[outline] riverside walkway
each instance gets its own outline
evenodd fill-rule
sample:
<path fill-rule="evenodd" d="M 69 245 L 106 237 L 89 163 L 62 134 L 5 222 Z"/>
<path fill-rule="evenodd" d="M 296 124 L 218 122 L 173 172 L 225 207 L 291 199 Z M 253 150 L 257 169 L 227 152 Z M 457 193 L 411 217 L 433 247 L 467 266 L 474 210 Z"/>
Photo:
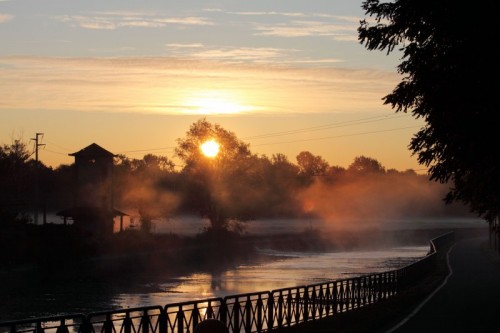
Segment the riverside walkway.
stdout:
<path fill-rule="evenodd" d="M 500 254 L 494 252 L 489 246 L 488 234 L 459 238 L 449 252 L 448 263 L 450 270 L 446 280 L 426 299 L 415 308 L 411 314 L 386 329 L 387 333 L 437 332 L 441 333 L 450 332 L 498 332 L 500 328 Z"/>

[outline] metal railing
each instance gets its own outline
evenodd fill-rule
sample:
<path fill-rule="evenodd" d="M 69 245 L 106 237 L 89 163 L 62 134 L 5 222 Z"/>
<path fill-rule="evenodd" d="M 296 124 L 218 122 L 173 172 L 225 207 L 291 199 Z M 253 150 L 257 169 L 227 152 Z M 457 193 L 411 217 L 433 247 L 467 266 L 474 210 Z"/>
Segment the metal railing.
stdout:
<path fill-rule="evenodd" d="M 442 248 L 454 241 L 454 233 L 451 232 L 431 240 L 429 253 L 421 259 L 405 267 L 385 272 L 303 286 L 215 298 L 156 306 L 132 308 L 86 314 L 78 314 L 21 320 L 0 323 L 0 333 L 192 333 L 197 324 L 204 320 L 213 318 L 221 321 L 234 333 L 244 332 L 246 333 L 279 331 L 298 324 L 333 316 L 379 302 L 404 292 L 408 288 L 415 285 L 436 267 L 437 255 Z"/>

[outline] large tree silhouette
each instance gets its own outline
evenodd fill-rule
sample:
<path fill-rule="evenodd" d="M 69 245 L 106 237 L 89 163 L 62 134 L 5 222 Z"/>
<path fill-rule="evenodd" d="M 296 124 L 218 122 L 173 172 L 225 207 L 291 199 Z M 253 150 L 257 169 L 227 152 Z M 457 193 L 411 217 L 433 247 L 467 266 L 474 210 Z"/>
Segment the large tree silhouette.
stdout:
<path fill-rule="evenodd" d="M 189 205 L 199 211 L 201 215 L 209 220 L 214 230 L 227 229 L 229 220 L 239 220 L 245 218 L 245 205 L 251 205 L 250 198 L 252 185 L 255 179 L 253 164 L 255 158 L 251 153 L 247 144 L 238 139 L 234 133 L 226 130 L 217 124 L 212 124 L 205 119 L 201 119 L 191 125 L 184 138 L 178 139 L 178 145 L 175 151 L 176 155 L 184 162 L 182 173 L 185 178 L 185 199 Z M 220 146 L 220 151 L 216 157 L 210 158 L 203 155 L 200 149 L 201 144 L 210 139 L 215 140 Z"/>
<path fill-rule="evenodd" d="M 500 155 L 496 150 L 500 143 L 495 112 L 494 98 L 493 69 L 497 67 L 497 56 L 490 47 L 496 21 L 493 17 L 493 3 L 480 0 L 472 3 L 448 0 L 396 0 L 392 2 L 368 0 L 361 5 L 368 17 L 362 21 L 358 30 L 360 42 L 369 50 L 385 50 L 388 54 L 398 48 L 404 53 L 397 69 L 403 78 L 390 95 L 383 97 L 385 104 L 390 104 L 396 112 L 410 112 L 416 118 L 423 118 L 426 123 L 412 138 L 409 147 L 418 158 L 419 163 L 428 167 L 431 180 L 453 184 L 445 198 L 446 202 L 461 201 L 468 205 L 472 211 L 490 222 L 500 216 Z"/>

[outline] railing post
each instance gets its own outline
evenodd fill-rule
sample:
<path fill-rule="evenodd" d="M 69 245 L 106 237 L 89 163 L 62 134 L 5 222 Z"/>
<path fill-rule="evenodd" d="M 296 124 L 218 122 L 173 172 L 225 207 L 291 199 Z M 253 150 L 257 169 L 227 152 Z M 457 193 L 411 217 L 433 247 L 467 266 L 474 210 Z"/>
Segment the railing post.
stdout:
<path fill-rule="evenodd" d="M 367 278 L 366 276 L 362 276 L 361 278 L 360 276 L 360 292 L 359 290 L 360 296 L 360 303 L 361 307 L 364 307 L 366 304 L 366 294 Z"/>
<path fill-rule="evenodd" d="M 283 325 L 283 321 L 284 319 L 283 312 L 284 300 L 283 295 L 281 290 L 279 293 L 278 304 L 277 325 L 280 330 Z"/>
<path fill-rule="evenodd" d="M 61 319 L 60 322 L 60 324 L 56 331 L 56 333 L 69 333 L 69 331 L 65 323 L 65 319 Z"/>
<path fill-rule="evenodd" d="M 274 328 L 274 305 L 275 307 L 274 300 L 274 294 L 269 293 L 268 300 L 268 314 L 267 331 L 273 330 Z"/>
<path fill-rule="evenodd" d="M 90 333 L 92 332 L 92 328 L 89 316 L 84 316 L 83 319 L 83 321 L 80 327 L 79 332 L 80 333 Z M 14 333 L 13 331 L 12 333 Z"/>
<path fill-rule="evenodd" d="M 379 284 L 379 288 L 380 294 L 379 299 L 381 300 L 385 299 L 385 286 L 387 282 L 386 279 L 386 274 L 384 273 L 380 273 L 379 278 L 380 276 Z"/>
<path fill-rule="evenodd" d="M 179 306 L 179 309 L 178 309 L 176 318 L 177 322 L 177 333 L 184 333 L 184 320 L 185 318 L 183 309 L 182 311 L 182 306 Z"/>
<path fill-rule="evenodd" d="M 355 308 L 356 302 L 356 280 L 350 279 L 346 281 L 348 281 L 348 287 L 349 285 L 348 292 L 348 299 L 350 308 L 348 308 L 348 310 L 351 309 L 351 310 Z"/>
<path fill-rule="evenodd" d="M 321 318 L 323 317 L 324 308 L 326 303 L 325 300 L 325 296 L 324 289 L 323 285 L 321 285 L 317 296 L 317 300 L 316 301 L 318 302 L 317 307 L 319 309 L 318 312 L 318 317 Z"/>
<path fill-rule="evenodd" d="M 168 333 L 167 330 L 168 330 L 167 319 L 167 314 L 164 308 L 163 307 L 158 318 L 159 322 L 158 324 L 159 326 L 159 333 Z"/>
<path fill-rule="evenodd" d="M 208 319 L 213 318 L 214 318 L 214 311 L 212 306 L 212 302 L 211 300 L 208 302 L 208 306 L 206 312 L 206 316 Z"/>
<path fill-rule="evenodd" d="M 332 298 L 333 314 L 337 314 L 338 312 L 338 291 L 337 286 L 338 282 L 336 281 L 334 282 L 333 283 L 333 293 Z"/>
<path fill-rule="evenodd" d="M 142 333 L 149 333 L 150 325 L 150 318 L 148 314 L 147 310 L 144 310 L 141 320 L 142 322 L 142 329 L 143 327 Z"/>
<path fill-rule="evenodd" d="M 292 306 L 293 298 L 291 294 L 291 290 L 289 288 L 288 290 L 287 297 L 286 304 L 287 302 L 286 319 L 286 323 L 288 327 L 291 325 L 292 319 Z"/>
<path fill-rule="evenodd" d="M 263 313 L 262 315 L 263 309 L 263 304 L 261 294 L 259 294 L 258 297 L 256 304 L 256 316 L 257 314 L 256 322 L 257 332 L 261 332 L 262 330 L 263 322 L 262 317 L 263 319 Z"/>
<path fill-rule="evenodd" d="M 123 321 L 123 327 L 124 333 L 131 333 L 131 331 L 132 321 L 130 317 L 130 314 L 127 310 L 126 315 Z"/>
<path fill-rule="evenodd" d="M 197 304 L 195 302 L 194 307 L 194 309 L 192 311 L 192 323 L 193 327 L 196 327 L 198 325 L 199 321 L 199 316 L 200 318 L 199 311 Z"/>
<path fill-rule="evenodd" d="M 326 292 L 324 292 L 324 296 L 323 305 L 324 303 L 325 316 L 329 316 L 330 314 L 331 306 L 330 301 L 331 303 L 331 297 L 332 297 L 330 288 L 330 284 L 329 282 L 326 286 Z"/>
<path fill-rule="evenodd" d="M 303 313 L 304 311 L 303 318 L 303 322 L 307 322 L 309 319 L 309 294 L 307 286 L 305 289 L 304 296 L 302 301 L 303 307 Z M 300 296 L 300 292 L 299 289 L 297 292 L 298 292 Z M 299 323 L 299 320 L 297 320 L 296 323 Z"/>
<path fill-rule="evenodd" d="M 247 296 L 247 299 L 245 305 L 245 332 L 251 332 L 252 314 L 252 305 L 251 301 L 250 296 Z"/>
<path fill-rule="evenodd" d="M 360 293 L 361 287 L 360 282 L 360 278 L 358 277 L 353 281 L 354 291 L 353 299 L 355 300 L 355 305 L 354 303 L 353 308 L 359 308 L 361 304 L 361 297 Z"/>
<path fill-rule="evenodd" d="M 239 333 L 240 331 L 240 314 L 241 306 L 238 299 L 237 298 L 233 307 L 233 332 L 235 333 Z"/>
<path fill-rule="evenodd" d="M 226 299 L 223 299 L 220 305 L 219 314 L 219 320 L 223 322 L 226 326 L 229 326 L 227 321 L 228 309 Z"/>
<path fill-rule="evenodd" d="M 345 297 L 344 288 L 345 280 L 344 280 L 340 282 L 340 288 L 338 292 L 338 297 L 339 309 L 340 311 L 338 312 L 343 312 L 344 310 L 345 301 Z"/>
<path fill-rule="evenodd" d="M 37 320 L 36 325 L 35 333 L 44 333 L 44 330 L 41 324 L 41 321 L 39 320 Z"/>
<path fill-rule="evenodd" d="M 111 314 L 109 312 L 106 316 L 106 319 L 103 326 L 104 326 L 104 333 L 113 333 L 113 323 L 111 318 Z"/>

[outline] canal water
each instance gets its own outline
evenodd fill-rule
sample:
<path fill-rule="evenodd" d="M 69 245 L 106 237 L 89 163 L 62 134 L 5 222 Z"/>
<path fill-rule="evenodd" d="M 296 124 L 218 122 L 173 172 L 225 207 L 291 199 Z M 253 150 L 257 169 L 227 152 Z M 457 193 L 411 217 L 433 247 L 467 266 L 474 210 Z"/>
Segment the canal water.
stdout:
<path fill-rule="evenodd" d="M 266 259 L 253 262 L 246 262 L 233 267 L 211 272 L 206 271 L 190 272 L 186 274 L 154 281 L 154 283 L 142 282 L 124 286 L 119 279 L 115 281 L 80 281 L 76 279 L 67 283 L 49 284 L 32 276 L 31 283 L 14 287 L 2 286 L 4 291 L 0 301 L 0 321 L 22 319 L 63 314 L 86 313 L 116 309 L 158 305 L 162 306 L 173 303 L 261 291 L 269 291 L 277 289 L 311 284 L 399 268 L 425 256 L 429 250 L 429 239 L 420 244 L 389 246 L 360 250 L 325 252 L 294 252 L 259 249 Z"/>
<path fill-rule="evenodd" d="M 264 251 L 273 259 L 261 263 L 240 265 L 232 269 L 214 273 L 202 272 L 186 275 L 158 285 L 159 290 L 143 293 L 132 294 L 128 293 L 117 294 L 113 301 L 115 307 L 124 307 L 134 305 L 148 305 L 153 304 L 164 305 L 169 303 L 182 302 L 197 299 L 228 296 L 259 291 L 269 291 L 282 288 L 313 284 L 334 279 L 340 279 L 370 273 L 384 271 L 400 267 L 425 256 L 429 249 L 428 245 L 382 249 L 374 251 L 359 251 L 320 253 L 292 252 Z"/>

